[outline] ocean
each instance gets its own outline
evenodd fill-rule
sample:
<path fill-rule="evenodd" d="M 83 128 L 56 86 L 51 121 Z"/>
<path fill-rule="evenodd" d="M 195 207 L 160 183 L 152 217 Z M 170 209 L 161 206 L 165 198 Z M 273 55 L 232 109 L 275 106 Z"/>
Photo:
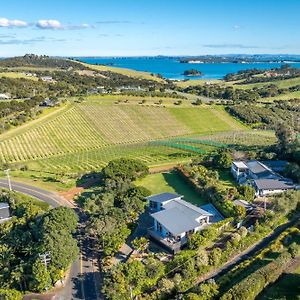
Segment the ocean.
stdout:
<path fill-rule="evenodd" d="M 125 57 L 111 58 L 89 57 L 75 57 L 75 59 L 92 64 L 101 64 L 115 67 L 126 68 L 140 71 L 144 71 L 156 74 L 161 74 L 163 77 L 174 80 L 195 79 L 201 78 L 206 79 L 220 79 L 229 73 L 235 73 L 241 70 L 251 69 L 255 68 L 260 69 L 270 69 L 280 67 L 283 63 L 259 63 L 261 62 L 253 63 L 205 63 L 199 64 L 181 63 L 176 58 L 156 57 L 149 57 L 131 58 Z M 205 75 L 199 76 L 188 77 L 183 75 L 183 72 L 190 69 L 195 69 L 200 71 Z M 300 68 L 300 63 L 291 63 L 291 66 Z"/>

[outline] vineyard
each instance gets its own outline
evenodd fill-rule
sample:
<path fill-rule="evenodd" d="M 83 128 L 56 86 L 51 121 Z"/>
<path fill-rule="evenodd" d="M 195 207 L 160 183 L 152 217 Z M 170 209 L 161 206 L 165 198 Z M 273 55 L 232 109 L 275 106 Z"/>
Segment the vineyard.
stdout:
<path fill-rule="evenodd" d="M 139 158 L 150 166 L 171 162 L 178 162 L 200 153 L 204 153 L 218 147 L 218 142 L 231 145 L 233 137 L 231 132 L 235 132 L 234 139 L 238 140 L 238 136 L 243 134 L 245 127 L 233 119 L 221 108 L 212 107 L 190 108 L 168 108 L 151 106 L 129 105 L 104 105 L 86 102 L 81 104 L 68 105 L 57 113 L 46 118 L 30 123 L 0 137 L 0 160 L 2 164 L 26 165 L 33 170 L 62 171 L 66 172 L 97 169 L 105 164 L 110 160 L 122 156 Z M 249 139 L 249 133 L 245 133 L 240 142 Z M 263 140 L 271 143 L 271 137 L 264 137 Z M 156 141 L 163 141 L 160 143 L 153 143 Z M 257 139 L 256 135 L 252 136 Z"/>

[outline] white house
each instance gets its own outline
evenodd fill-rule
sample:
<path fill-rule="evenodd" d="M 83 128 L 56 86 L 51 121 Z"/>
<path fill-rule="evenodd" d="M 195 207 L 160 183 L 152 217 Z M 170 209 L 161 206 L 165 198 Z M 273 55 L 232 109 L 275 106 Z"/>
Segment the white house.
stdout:
<path fill-rule="evenodd" d="M 295 190 L 296 188 L 295 184 L 290 180 L 282 177 L 283 178 L 267 179 L 269 178 L 263 179 L 257 179 L 252 181 L 252 185 L 254 188 L 256 192 L 256 196 L 267 196 L 284 192 L 290 190 Z"/>
<path fill-rule="evenodd" d="M 288 190 L 296 189 L 296 185 L 289 179 L 284 177 L 277 173 L 277 171 L 282 171 L 288 162 L 284 161 L 270 161 L 262 162 L 253 160 L 248 162 L 238 161 L 233 161 L 231 168 L 231 172 L 238 182 L 242 184 L 244 183 L 250 184 L 254 188 L 256 192 L 256 196 L 266 196 L 278 193 L 281 193 Z"/>
<path fill-rule="evenodd" d="M 10 211 L 10 207 L 8 203 L 2 202 L 0 204 L 0 223 L 2 223 L 10 219 L 11 217 Z"/>
<path fill-rule="evenodd" d="M 169 193 L 163 193 L 153 196 L 147 197 L 150 209 L 155 212 L 151 214 L 154 222 L 153 226 L 149 231 L 150 236 L 165 246 L 170 250 L 176 253 L 180 250 L 182 246 L 186 244 L 188 235 L 196 232 L 206 227 L 210 222 L 210 218 L 214 215 L 194 205 L 183 200 L 182 196 Z"/>

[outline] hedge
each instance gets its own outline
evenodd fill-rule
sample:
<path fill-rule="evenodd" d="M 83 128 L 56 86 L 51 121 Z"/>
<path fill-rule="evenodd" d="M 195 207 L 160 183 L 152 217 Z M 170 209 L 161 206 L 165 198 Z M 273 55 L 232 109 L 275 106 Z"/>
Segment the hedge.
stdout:
<path fill-rule="evenodd" d="M 219 299 L 224 300 L 253 300 L 262 292 L 265 287 L 271 283 L 275 282 L 281 275 L 288 264 L 291 261 L 292 257 L 289 252 L 285 251 L 277 258 L 267 265 L 262 267 L 245 278 L 234 286 L 228 291 Z"/>

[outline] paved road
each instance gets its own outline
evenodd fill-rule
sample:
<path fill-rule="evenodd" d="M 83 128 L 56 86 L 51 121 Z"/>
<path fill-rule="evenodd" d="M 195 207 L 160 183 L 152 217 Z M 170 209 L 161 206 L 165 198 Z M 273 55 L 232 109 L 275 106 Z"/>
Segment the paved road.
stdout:
<path fill-rule="evenodd" d="M 55 193 L 45 190 L 32 186 L 14 181 L 11 181 L 12 189 L 16 191 L 36 198 L 47 203 L 51 206 L 53 207 L 64 206 L 72 207 L 71 203 L 70 203 L 63 198 Z M 6 179 L 0 179 L 0 188 L 8 188 L 8 184 Z"/>
<path fill-rule="evenodd" d="M 94 253 L 89 240 L 82 234 L 83 230 L 82 229 L 86 220 L 85 216 L 81 213 L 79 209 L 75 208 L 75 209 L 79 216 L 79 231 L 77 238 L 79 242 L 80 250 L 80 254 L 77 260 L 73 264 L 70 270 L 69 276 L 63 288 L 54 293 L 49 293 L 46 295 L 38 295 L 26 296 L 26 300 L 33 299 L 69 300 L 95 300 L 100 299 L 100 296 L 96 294 L 95 277 L 96 270 Z M 71 203 L 67 201 L 62 197 L 55 193 L 22 183 L 11 181 L 11 185 L 13 190 L 36 198 L 47 203 L 53 207 L 65 206 L 70 207 L 75 207 Z M 8 188 L 8 183 L 6 179 L 0 179 L 0 188 Z"/>

